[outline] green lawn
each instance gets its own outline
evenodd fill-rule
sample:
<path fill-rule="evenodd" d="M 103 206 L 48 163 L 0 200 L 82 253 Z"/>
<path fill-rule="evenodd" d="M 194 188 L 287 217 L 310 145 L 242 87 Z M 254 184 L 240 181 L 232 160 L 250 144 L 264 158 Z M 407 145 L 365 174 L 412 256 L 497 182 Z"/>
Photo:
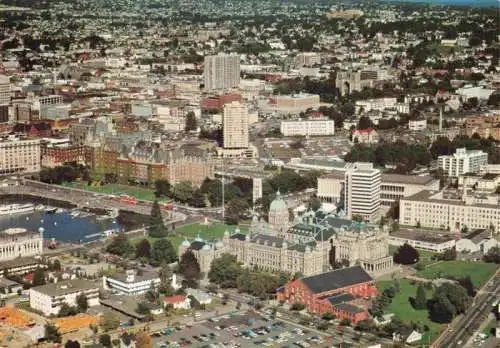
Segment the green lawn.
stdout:
<path fill-rule="evenodd" d="M 494 274 L 498 267 L 498 265 L 492 263 L 461 261 L 446 261 L 431 265 L 421 271 L 417 272 L 417 276 L 430 279 L 439 278 L 462 278 L 468 276 L 470 276 L 473 283 L 476 288 L 480 287 Z"/>
<path fill-rule="evenodd" d="M 421 343 L 426 343 L 431 342 L 437 338 L 442 328 L 442 325 L 431 321 L 428 317 L 428 310 L 415 310 L 411 305 L 408 298 L 416 296 L 417 286 L 412 284 L 408 280 L 402 279 L 400 281 L 400 290 L 393 299 L 389 307 L 387 308 L 386 313 L 394 313 L 395 316 L 406 323 L 412 323 L 410 322 L 420 323 L 429 327 L 429 332 L 424 334 Z M 393 282 L 391 281 L 380 281 L 376 283 L 378 291 L 381 291 L 392 286 Z M 427 290 L 427 298 L 432 297 L 432 290 Z"/>
<path fill-rule="evenodd" d="M 233 226 L 220 223 L 213 223 L 209 225 L 205 225 L 200 223 L 195 223 L 193 224 L 187 225 L 177 228 L 174 235 L 169 236 L 168 238 L 172 243 L 175 249 L 178 250 L 179 245 L 187 238 L 190 242 L 199 235 L 202 239 L 210 241 L 218 240 L 222 238 L 226 229 L 232 234 L 236 228 L 240 228 L 241 232 L 246 234 L 248 231 L 248 227 L 244 226 Z M 138 237 L 133 239 L 132 243 L 136 244 L 144 238 L 148 239 L 152 245 L 158 238 L 148 237 Z"/>
<path fill-rule="evenodd" d="M 124 194 L 135 197 L 136 199 L 140 200 L 155 201 L 154 190 L 147 188 L 126 185 L 116 184 L 108 184 L 101 186 L 89 186 L 85 183 L 81 182 L 72 182 L 70 183 L 63 183 L 64 186 L 76 188 L 94 192 L 117 195 Z M 164 201 L 169 199 L 160 199 Z"/>

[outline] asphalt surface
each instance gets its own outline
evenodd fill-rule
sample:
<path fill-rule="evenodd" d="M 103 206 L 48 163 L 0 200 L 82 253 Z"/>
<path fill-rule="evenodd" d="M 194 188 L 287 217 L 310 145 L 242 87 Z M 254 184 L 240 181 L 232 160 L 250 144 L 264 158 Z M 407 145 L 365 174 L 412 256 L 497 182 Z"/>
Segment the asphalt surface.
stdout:
<path fill-rule="evenodd" d="M 474 300 L 473 306 L 468 310 L 462 318 L 448 329 L 444 334 L 444 338 L 433 346 L 437 347 L 450 348 L 456 347 L 460 347 L 466 343 L 471 337 L 492 310 L 494 301 L 500 297 L 500 273 L 497 273 L 494 279 L 490 280 L 487 286 L 481 290 Z"/>

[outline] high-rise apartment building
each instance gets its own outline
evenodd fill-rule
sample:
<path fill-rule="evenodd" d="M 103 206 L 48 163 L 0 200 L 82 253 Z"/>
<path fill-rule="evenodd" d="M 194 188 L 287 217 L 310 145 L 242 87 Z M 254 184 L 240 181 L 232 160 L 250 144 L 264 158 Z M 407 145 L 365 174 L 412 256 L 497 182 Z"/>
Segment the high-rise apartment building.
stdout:
<path fill-rule="evenodd" d="M 352 164 L 345 172 L 344 199 L 344 207 L 349 218 L 356 216 L 360 216 L 366 221 L 374 222 L 379 218 L 381 201 L 381 174 L 380 170 L 374 168 L 372 163 L 363 163 L 360 162 Z"/>
<path fill-rule="evenodd" d="M 0 105 L 8 105 L 10 102 L 10 81 L 8 77 L 3 75 L 0 75 Z"/>
<path fill-rule="evenodd" d="M 225 105 L 223 112 L 223 145 L 224 149 L 243 149 L 248 148 L 249 141 L 248 128 L 248 111 L 246 105 L 236 101 Z"/>
<path fill-rule="evenodd" d="M 0 141 L 0 174 L 19 173 L 32 173 L 40 171 L 41 159 L 41 147 L 40 140 L 23 140 L 16 138 L 9 139 Z"/>
<path fill-rule="evenodd" d="M 9 115 L 8 111 L 10 102 L 10 81 L 8 77 L 3 75 L 0 75 L 0 123 L 4 123 L 9 121 Z"/>
<path fill-rule="evenodd" d="M 240 59 L 238 55 L 226 54 L 220 54 L 218 55 L 206 56 L 204 62 L 204 82 L 205 90 L 209 90 L 226 89 L 238 87 L 240 82 Z"/>
<path fill-rule="evenodd" d="M 445 175 L 452 177 L 457 177 L 464 174 L 471 173 L 479 173 L 481 166 L 488 164 L 488 154 L 480 150 L 468 150 L 464 148 L 460 148 L 452 155 L 443 155 L 438 157 L 438 168 L 442 169 Z"/>

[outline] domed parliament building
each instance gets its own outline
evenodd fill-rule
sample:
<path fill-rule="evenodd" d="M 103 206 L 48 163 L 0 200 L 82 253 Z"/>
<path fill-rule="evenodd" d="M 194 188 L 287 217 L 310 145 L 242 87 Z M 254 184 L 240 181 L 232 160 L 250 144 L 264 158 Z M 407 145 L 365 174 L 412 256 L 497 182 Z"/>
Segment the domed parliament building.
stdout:
<path fill-rule="evenodd" d="M 372 274 L 381 274 L 389 271 L 393 268 L 392 259 L 388 250 L 388 230 L 362 224 L 349 220 L 339 218 L 332 214 L 325 214 L 320 211 L 316 212 L 308 211 L 294 221 L 290 221 L 290 214 L 286 202 L 278 191 L 276 199 L 271 202 L 267 222 L 254 216 L 248 234 L 242 233 L 237 227 L 232 234 L 227 230 L 222 239 L 215 241 L 206 241 L 199 237 L 192 241 L 185 240 L 179 247 L 179 256 L 187 250 L 191 250 L 197 258 L 202 272 L 207 275 L 210 269 L 211 262 L 225 253 L 235 255 L 238 261 L 247 267 L 254 267 L 271 272 L 284 271 L 292 273 L 300 272 L 303 276 L 310 276 L 326 272 L 339 265 L 359 265 Z"/>

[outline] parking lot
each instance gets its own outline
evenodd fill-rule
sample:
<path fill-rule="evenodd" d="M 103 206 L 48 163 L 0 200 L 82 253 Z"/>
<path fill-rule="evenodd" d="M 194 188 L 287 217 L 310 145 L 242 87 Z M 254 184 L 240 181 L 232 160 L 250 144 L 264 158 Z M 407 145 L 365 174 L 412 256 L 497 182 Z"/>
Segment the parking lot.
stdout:
<path fill-rule="evenodd" d="M 285 323 L 279 320 L 269 320 L 257 314 L 251 313 L 227 315 L 210 319 L 192 326 L 181 326 L 168 328 L 161 333 L 157 333 L 152 335 L 155 348 L 178 347 L 261 347 L 331 347 L 327 338 L 317 333 L 302 329 L 291 324 Z"/>

